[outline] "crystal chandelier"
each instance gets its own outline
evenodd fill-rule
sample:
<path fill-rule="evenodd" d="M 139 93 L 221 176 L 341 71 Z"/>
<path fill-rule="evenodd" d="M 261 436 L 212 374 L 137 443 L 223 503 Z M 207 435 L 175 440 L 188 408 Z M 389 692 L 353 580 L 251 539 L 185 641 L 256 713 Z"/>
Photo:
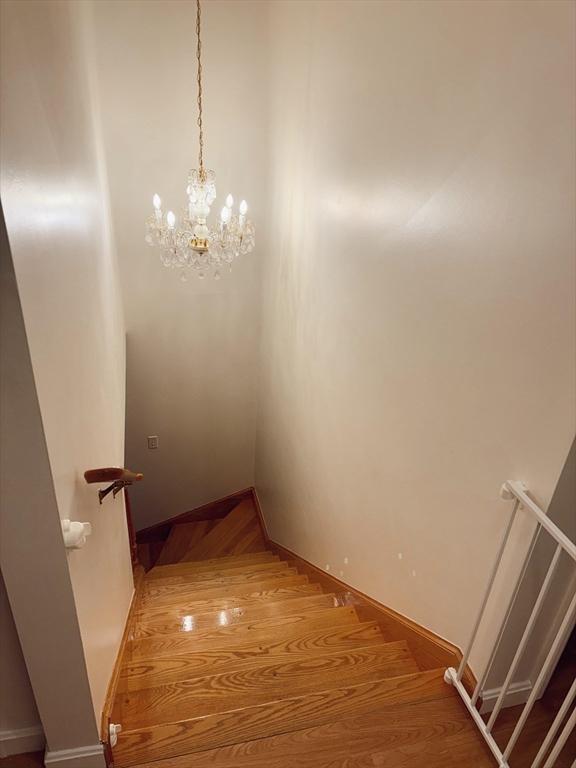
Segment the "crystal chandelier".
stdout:
<path fill-rule="evenodd" d="M 245 200 L 240 203 L 238 213 L 234 213 L 234 201 L 232 195 L 228 195 L 217 224 L 211 226 L 208 222 L 211 206 L 216 198 L 215 173 L 204 168 L 203 156 L 202 88 L 201 40 L 200 33 L 201 12 L 200 0 L 196 0 L 196 12 L 197 64 L 199 151 L 198 159 L 199 167 L 189 172 L 186 192 L 188 201 L 179 221 L 172 211 L 164 215 L 160 198 L 156 193 L 153 198 L 154 213 L 147 221 L 146 241 L 151 247 L 159 246 L 162 264 L 167 267 L 181 269 L 181 279 L 186 280 L 187 268 L 193 268 L 201 279 L 211 271 L 215 279 L 220 279 L 221 267 L 231 264 L 239 256 L 251 252 L 255 244 L 255 232 L 253 224 L 247 217 L 247 204 Z"/>

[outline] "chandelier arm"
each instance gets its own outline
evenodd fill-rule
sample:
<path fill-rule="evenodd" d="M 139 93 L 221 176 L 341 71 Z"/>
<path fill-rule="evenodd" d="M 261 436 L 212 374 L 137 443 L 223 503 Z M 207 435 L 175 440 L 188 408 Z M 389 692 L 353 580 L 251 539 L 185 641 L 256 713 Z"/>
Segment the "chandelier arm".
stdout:
<path fill-rule="evenodd" d="M 205 173 L 203 161 L 203 123 L 202 100 L 203 93 L 202 88 L 201 37 L 200 33 L 201 29 L 201 9 L 200 0 L 196 0 L 196 10 L 197 8 L 196 21 L 197 51 L 197 75 L 198 95 L 197 99 L 198 105 L 198 117 L 197 122 L 199 130 L 199 175 L 201 180 L 205 181 Z"/>

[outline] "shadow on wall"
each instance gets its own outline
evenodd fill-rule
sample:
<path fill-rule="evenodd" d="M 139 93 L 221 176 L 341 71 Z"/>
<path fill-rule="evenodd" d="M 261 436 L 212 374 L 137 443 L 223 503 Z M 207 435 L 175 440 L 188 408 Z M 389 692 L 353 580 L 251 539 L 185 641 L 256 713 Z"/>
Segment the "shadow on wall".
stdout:
<path fill-rule="evenodd" d="M 576 567 L 568 556 L 563 553 L 547 596 L 518 670 L 514 681 L 524 692 L 522 699 L 526 699 L 537 677 L 567 609 L 569 601 L 576 585 Z M 497 655 L 486 685 L 487 690 L 498 688 L 502 683 L 509 667 L 545 577 L 556 548 L 556 543 L 542 530 L 539 535 Z M 556 489 L 548 509 L 548 515 L 572 541 L 576 541 L 576 438 L 572 444 Z"/>
<path fill-rule="evenodd" d="M 92 765 L 104 764 L 102 750 L 98 742 L 98 728 L 92 701 L 77 613 L 63 541 L 56 499 L 15 273 L 2 210 L 0 205 L 0 563 L 11 610 L 5 634 L 5 607 L 0 607 L 1 620 L 0 682 L 2 689 L 0 713 L 0 751 L 11 755 L 41 748 L 43 739 L 35 711 L 35 699 L 51 756 L 81 747 L 90 747 Z M 9 713 L 4 710 L 5 696 L 9 697 Z M 10 674 L 4 675 L 4 664 L 10 664 Z M 22 531 L 34 531 L 34 536 L 22 535 Z M 30 483 L 30 466 L 35 472 Z M 20 692 L 10 697 L 15 688 Z M 31 699 L 30 682 L 34 695 Z"/>
<path fill-rule="evenodd" d="M 19 752 L 39 750 L 44 747 L 44 735 L 25 663 L 1 572 L 0 573 L 0 745 L 0 759 Z"/>

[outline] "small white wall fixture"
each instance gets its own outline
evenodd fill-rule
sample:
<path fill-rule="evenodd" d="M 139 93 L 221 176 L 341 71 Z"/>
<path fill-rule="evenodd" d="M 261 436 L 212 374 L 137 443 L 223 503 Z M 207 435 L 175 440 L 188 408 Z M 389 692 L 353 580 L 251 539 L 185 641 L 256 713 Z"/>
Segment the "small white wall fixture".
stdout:
<path fill-rule="evenodd" d="M 86 522 L 71 521 L 68 519 L 62 519 L 61 524 L 65 547 L 68 549 L 82 549 L 86 543 L 87 537 L 91 535 L 92 531 L 92 527 L 90 523 Z"/>
<path fill-rule="evenodd" d="M 110 746 L 112 747 L 116 746 L 118 739 L 118 734 L 121 732 L 122 728 L 121 724 L 115 724 L 111 723 L 109 727 L 110 742 Z"/>

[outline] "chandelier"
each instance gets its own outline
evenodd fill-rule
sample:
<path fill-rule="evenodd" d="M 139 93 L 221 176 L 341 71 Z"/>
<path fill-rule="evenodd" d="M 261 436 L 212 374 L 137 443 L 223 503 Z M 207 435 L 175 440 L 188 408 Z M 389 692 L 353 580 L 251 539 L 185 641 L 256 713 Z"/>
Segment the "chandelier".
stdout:
<path fill-rule="evenodd" d="M 233 197 L 229 194 L 221 211 L 219 222 L 212 224 L 208 223 L 211 207 L 216 198 L 215 172 L 205 169 L 203 159 L 204 142 L 202 116 L 202 76 L 200 28 L 201 16 L 200 0 L 196 0 L 197 76 L 197 91 L 199 142 L 198 169 L 193 169 L 189 172 L 186 191 L 188 201 L 179 219 L 170 209 L 164 216 L 161 199 L 156 193 L 153 197 L 153 214 L 146 222 L 147 232 L 145 240 L 151 247 L 159 247 L 161 262 L 165 267 L 181 269 L 181 279 L 185 280 L 189 268 L 195 270 L 200 279 L 211 272 L 216 280 L 221 278 L 221 268 L 228 265 L 231 270 L 232 262 L 239 256 L 251 252 L 255 244 L 255 228 L 247 216 L 247 202 L 242 200 L 235 214 Z"/>

